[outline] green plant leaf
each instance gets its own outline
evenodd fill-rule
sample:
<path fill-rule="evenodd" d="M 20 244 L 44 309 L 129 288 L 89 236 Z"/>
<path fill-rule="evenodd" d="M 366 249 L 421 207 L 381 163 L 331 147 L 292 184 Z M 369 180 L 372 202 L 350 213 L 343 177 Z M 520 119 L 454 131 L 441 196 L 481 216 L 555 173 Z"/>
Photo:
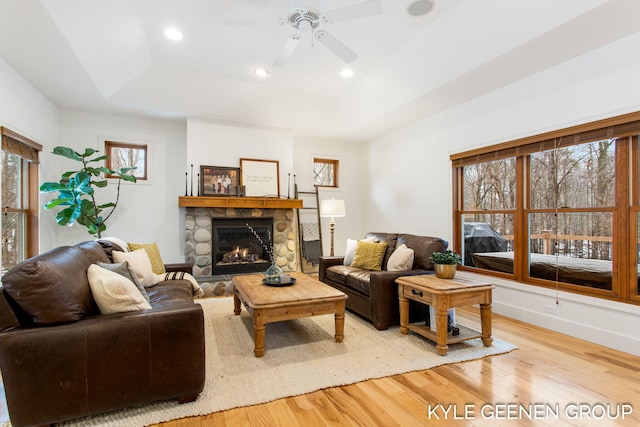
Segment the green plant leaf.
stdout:
<path fill-rule="evenodd" d="M 107 180 L 104 180 L 100 181 L 93 181 L 93 183 L 96 187 L 101 188 L 103 188 L 107 186 L 108 185 L 108 181 Z"/>
<path fill-rule="evenodd" d="M 85 172 L 80 172 L 70 180 L 70 183 L 73 182 L 73 188 L 85 194 L 89 195 L 93 195 L 94 191 L 91 185 L 91 176 Z"/>
<path fill-rule="evenodd" d="M 115 174 L 115 171 L 105 167 L 98 167 L 94 168 L 87 168 L 87 172 L 88 172 L 95 176 L 99 176 L 101 174 Z"/>
<path fill-rule="evenodd" d="M 111 202 L 97 206 L 101 210 L 117 206 L 114 204 L 116 203 Z"/>
<path fill-rule="evenodd" d="M 87 161 L 90 162 L 97 162 L 102 161 L 110 158 L 109 157 L 108 155 L 103 155 L 101 156 L 100 156 L 90 160 Z"/>
<path fill-rule="evenodd" d="M 83 158 L 89 157 L 90 156 L 99 151 L 92 148 L 86 148 L 84 152 L 81 156 Z"/>
<path fill-rule="evenodd" d="M 48 192 L 57 191 L 62 191 L 67 189 L 67 187 L 57 182 L 46 182 L 40 185 L 40 191 L 44 193 Z"/>
<path fill-rule="evenodd" d="M 121 174 L 120 177 L 124 180 L 130 182 L 136 183 L 137 182 L 137 178 L 134 176 L 133 175 Z"/>
<path fill-rule="evenodd" d="M 56 222 L 60 225 L 70 225 L 74 223 L 77 217 L 75 216 L 76 210 L 76 205 L 74 205 L 60 211 L 56 215 Z"/>
<path fill-rule="evenodd" d="M 68 206 L 73 204 L 74 199 L 72 198 L 59 198 L 51 200 L 44 205 L 45 209 L 49 210 L 58 206 Z"/>
<path fill-rule="evenodd" d="M 78 153 L 68 147 L 58 146 L 53 149 L 52 153 L 58 155 L 68 158 L 73 160 L 82 161 L 82 158 L 79 153 Z"/>

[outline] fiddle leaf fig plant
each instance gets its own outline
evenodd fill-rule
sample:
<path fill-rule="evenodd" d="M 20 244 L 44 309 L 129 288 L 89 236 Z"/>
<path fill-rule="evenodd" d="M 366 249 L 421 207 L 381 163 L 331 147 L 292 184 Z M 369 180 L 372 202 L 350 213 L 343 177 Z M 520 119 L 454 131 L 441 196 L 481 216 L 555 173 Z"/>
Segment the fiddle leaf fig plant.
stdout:
<path fill-rule="evenodd" d="M 58 196 L 44 205 L 45 209 L 63 208 L 55 214 L 57 223 L 62 226 L 71 226 L 76 222 L 86 227 L 90 234 L 100 238 L 102 232 L 106 230 L 106 222 L 113 213 L 119 201 L 121 180 L 136 183 L 136 177 L 128 172 L 137 168 L 121 168 L 118 172 L 98 164 L 110 157 L 103 155 L 98 155 L 98 150 L 88 148 L 81 154 L 68 147 L 57 146 L 53 149 L 52 153 L 82 163 L 82 169 L 64 172 L 58 182 L 45 182 L 39 187 L 42 193 L 58 192 Z M 95 188 L 105 188 L 108 184 L 107 176 L 117 178 L 117 189 L 115 201 L 102 204 L 97 204 Z M 107 216 L 102 215 L 104 210 L 108 210 Z"/>

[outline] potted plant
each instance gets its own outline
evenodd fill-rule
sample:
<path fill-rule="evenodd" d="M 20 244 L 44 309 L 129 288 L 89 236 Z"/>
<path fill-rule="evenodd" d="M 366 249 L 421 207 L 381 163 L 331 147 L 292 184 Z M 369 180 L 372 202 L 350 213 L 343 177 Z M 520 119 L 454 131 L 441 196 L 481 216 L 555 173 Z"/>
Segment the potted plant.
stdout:
<path fill-rule="evenodd" d="M 122 168 L 117 172 L 103 166 L 91 166 L 90 164 L 106 160 L 109 156 L 90 157 L 99 152 L 89 147 L 81 154 L 67 147 L 58 146 L 53 149 L 53 153 L 82 163 L 82 169 L 75 171 L 69 171 L 62 174 L 59 182 L 45 182 L 39 187 L 42 193 L 58 191 L 57 197 L 44 205 L 45 209 L 60 207 L 64 208 L 56 213 L 56 222 L 62 226 L 69 226 L 76 222 L 86 227 L 90 234 L 100 238 L 102 232 L 106 230 L 105 222 L 112 214 L 118 204 L 121 180 L 136 183 L 136 176 L 127 173 L 137 168 Z M 117 178 L 117 190 L 115 202 L 110 202 L 102 204 L 97 203 L 94 188 L 105 188 L 108 184 L 107 176 Z M 106 209 L 110 209 L 107 215 L 103 217 L 102 212 Z"/>
<path fill-rule="evenodd" d="M 445 251 L 439 251 L 433 252 L 430 258 L 434 265 L 435 274 L 438 278 L 449 279 L 454 278 L 457 268 L 457 264 L 461 262 L 461 256 L 452 250 L 447 250 Z"/>

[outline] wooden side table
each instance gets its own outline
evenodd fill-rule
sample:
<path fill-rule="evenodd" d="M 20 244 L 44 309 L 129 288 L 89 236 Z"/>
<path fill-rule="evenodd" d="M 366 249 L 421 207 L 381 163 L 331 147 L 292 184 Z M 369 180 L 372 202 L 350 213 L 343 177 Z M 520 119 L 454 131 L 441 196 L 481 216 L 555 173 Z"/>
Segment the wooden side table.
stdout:
<path fill-rule="evenodd" d="M 491 327 L 492 314 L 491 309 L 493 285 L 488 282 L 475 281 L 464 279 L 440 279 L 433 275 L 419 275 L 415 276 L 406 276 L 396 279 L 399 289 L 400 328 L 401 334 L 408 334 L 410 330 L 435 342 L 438 354 L 443 355 L 447 354 L 449 344 L 480 337 L 485 346 L 491 346 L 493 341 Z M 457 336 L 448 336 L 448 310 L 455 307 L 473 305 L 480 304 L 481 327 L 482 333 L 458 324 L 460 332 Z M 434 332 L 428 325 L 409 324 L 409 299 L 430 305 L 435 311 L 436 324 Z"/>

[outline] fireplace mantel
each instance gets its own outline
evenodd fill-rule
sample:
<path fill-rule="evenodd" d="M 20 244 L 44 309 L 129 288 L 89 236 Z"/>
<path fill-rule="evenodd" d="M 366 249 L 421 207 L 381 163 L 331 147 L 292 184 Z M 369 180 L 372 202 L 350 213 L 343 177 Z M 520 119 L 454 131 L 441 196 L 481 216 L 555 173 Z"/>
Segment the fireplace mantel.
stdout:
<path fill-rule="evenodd" d="M 272 197 L 220 197 L 198 196 L 178 196 L 179 207 L 210 208 L 263 208 L 286 209 L 295 209 L 302 208 L 302 199 L 284 199 Z"/>

